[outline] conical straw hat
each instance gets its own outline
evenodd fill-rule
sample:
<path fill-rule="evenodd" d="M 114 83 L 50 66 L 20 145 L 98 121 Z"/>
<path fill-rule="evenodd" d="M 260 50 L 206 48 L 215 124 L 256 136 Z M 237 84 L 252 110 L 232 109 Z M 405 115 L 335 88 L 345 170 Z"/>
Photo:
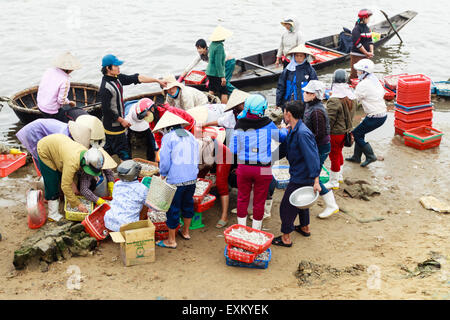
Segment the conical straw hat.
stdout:
<path fill-rule="evenodd" d="M 61 69 L 66 70 L 76 70 L 81 68 L 81 64 L 70 52 L 66 52 L 60 55 L 54 60 L 53 65 L 54 66 Z"/>
<path fill-rule="evenodd" d="M 157 123 L 155 127 L 152 132 L 155 132 L 161 130 L 161 129 L 177 125 L 185 125 L 190 124 L 182 118 L 168 111 L 166 111 Z"/>
<path fill-rule="evenodd" d="M 221 26 L 217 26 L 209 38 L 210 41 L 220 41 L 225 40 L 225 39 L 230 37 L 233 33 L 233 32 L 229 30 L 224 28 Z"/>
<path fill-rule="evenodd" d="M 195 119 L 196 123 L 204 123 L 207 121 L 208 117 L 208 109 L 207 105 L 202 105 L 190 109 L 186 111 L 189 114 Z"/>
<path fill-rule="evenodd" d="M 244 102 L 249 95 L 249 94 L 241 90 L 235 89 L 234 89 L 230 96 L 225 109 L 223 110 L 226 111 L 227 111 L 231 109 Z"/>
<path fill-rule="evenodd" d="M 91 131 L 88 127 L 75 122 L 70 120 L 68 124 L 68 128 L 71 136 L 72 136 L 73 140 L 81 144 L 87 148 L 90 148 L 90 143 Z"/>
<path fill-rule="evenodd" d="M 108 169 L 115 169 L 113 168 L 117 167 L 117 163 L 114 160 L 103 148 L 99 148 L 99 149 L 102 153 L 104 157 L 104 164 L 102 168 L 103 170 Z"/>
<path fill-rule="evenodd" d="M 163 81 L 165 81 L 167 82 L 167 86 L 162 89 L 165 91 L 176 86 L 181 89 L 185 86 L 182 83 L 178 82 L 173 74 L 169 74 L 164 76 Z"/>
<path fill-rule="evenodd" d="M 91 130 L 91 135 L 90 139 L 93 140 L 102 140 L 106 139 L 103 125 L 101 120 L 94 116 L 90 115 L 81 115 L 74 121 L 87 127 Z"/>
<path fill-rule="evenodd" d="M 303 53 L 309 55 L 311 55 L 313 58 L 314 60 L 314 55 L 312 51 L 303 44 L 301 44 L 291 49 L 288 53 L 288 55 L 298 53 Z"/>

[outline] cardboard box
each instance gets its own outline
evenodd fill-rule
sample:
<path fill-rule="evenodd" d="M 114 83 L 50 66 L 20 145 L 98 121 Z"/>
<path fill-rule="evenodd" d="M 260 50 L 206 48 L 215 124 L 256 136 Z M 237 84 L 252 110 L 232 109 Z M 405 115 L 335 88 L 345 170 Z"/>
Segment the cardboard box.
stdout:
<path fill-rule="evenodd" d="M 148 219 L 122 225 L 119 232 L 111 232 L 110 235 L 112 239 L 115 243 L 120 243 L 121 258 L 125 266 L 141 265 L 155 261 L 155 225 Z"/>

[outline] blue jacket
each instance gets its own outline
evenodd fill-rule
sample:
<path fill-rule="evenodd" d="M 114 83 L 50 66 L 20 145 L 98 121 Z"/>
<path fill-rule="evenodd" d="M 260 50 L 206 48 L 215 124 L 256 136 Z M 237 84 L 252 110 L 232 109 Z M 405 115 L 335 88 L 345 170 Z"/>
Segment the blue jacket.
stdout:
<path fill-rule="evenodd" d="M 288 133 L 287 129 L 278 129 L 274 123 L 267 117 L 265 117 L 254 119 L 246 117 L 238 120 L 230 142 L 230 149 L 238 158 L 238 163 L 248 164 L 263 165 L 263 166 L 270 165 L 272 159 L 271 146 L 271 140 L 273 139 L 281 143 L 285 141 Z"/>
<path fill-rule="evenodd" d="M 301 184 L 312 184 L 315 178 L 319 176 L 321 170 L 318 149 L 314 136 L 312 133 L 300 119 L 297 124 L 289 133 L 287 137 L 287 157 L 290 166 L 289 170 L 290 176 L 290 182 Z"/>
<path fill-rule="evenodd" d="M 199 159 L 199 148 L 198 143 L 191 133 L 183 129 L 178 129 L 188 134 L 185 136 L 180 136 L 177 134 L 177 130 L 173 130 L 163 136 L 160 152 L 160 174 L 167 177 L 167 183 L 172 184 L 176 184 L 191 181 L 197 179 Z"/>
<path fill-rule="evenodd" d="M 284 103 L 291 100 L 303 100 L 302 89 L 310 80 L 318 80 L 317 74 L 314 69 L 309 63 L 310 62 L 305 61 L 305 63 L 298 65 L 295 72 L 287 70 L 287 68 L 284 69 L 280 77 L 279 77 L 276 94 L 276 105 L 284 109 Z M 297 95 L 297 99 L 292 97 L 295 89 Z M 295 77 L 295 87 L 293 87 L 294 81 Z M 287 94 L 290 97 L 286 97 Z"/>

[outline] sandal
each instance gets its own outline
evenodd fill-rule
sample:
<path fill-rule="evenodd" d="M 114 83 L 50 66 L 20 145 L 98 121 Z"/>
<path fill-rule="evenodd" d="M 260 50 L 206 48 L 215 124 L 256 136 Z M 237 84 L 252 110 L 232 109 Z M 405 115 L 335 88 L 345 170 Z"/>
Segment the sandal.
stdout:
<path fill-rule="evenodd" d="M 166 248 L 175 249 L 178 247 L 176 246 L 169 246 L 164 243 L 163 240 L 161 240 L 155 243 L 158 246 Z"/>
<path fill-rule="evenodd" d="M 219 229 L 224 227 L 227 226 L 228 222 L 220 219 L 217 223 L 216 225 L 216 229 L 217 228 Z"/>
<path fill-rule="evenodd" d="M 288 244 L 284 243 L 282 239 L 282 236 L 277 236 L 279 237 L 275 237 L 272 241 L 272 244 L 279 246 L 290 247 L 292 246 L 292 243 Z"/>
<path fill-rule="evenodd" d="M 307 232 L 306 232 L 302 230 L 300 225 L 298 225 L 294 227 L 295 231 L 306 237 L 308 237 L 312 234 Z"/>
<path fill-rule="evenodd" d="M 179 230 L 177 231 L 180 236 L 185 240 L 190 240 L 191 239 L 189 235 L 189 237 L 187 237 L 182 233 L 181 229 L 177 229 Z"/>

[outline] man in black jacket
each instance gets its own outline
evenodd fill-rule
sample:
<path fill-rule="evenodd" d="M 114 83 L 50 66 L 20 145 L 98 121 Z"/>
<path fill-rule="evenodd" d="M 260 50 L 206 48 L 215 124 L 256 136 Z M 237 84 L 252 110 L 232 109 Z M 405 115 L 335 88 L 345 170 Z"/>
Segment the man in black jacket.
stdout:
<path fill-rule="evenodd" d="M 138 74 L 130 75 L 121 74 L 119 66 L 124 62 L 110 54 L 103 57 L 102 62 L 102 70 L 103 76 L 99 91 L 99 95 L 102 105 L 103 119 L 103 125 L 105 130 L 106 142 L 104 149 L 111 155 L 117 154 L 121 160 L 127 160 L 131 158 L 130 155 L 126 133 L 126 129 L 132 125 L 125 119 L 123 96 L 123 86 L 133 84 L 158 82 L 163 88 L 168 84 L 164 81 Z"/>
<path fill-rule="evenodd" d="M 353 45 L 350 53 L 351 69 L 351 74 L 349 80 L 357 78 L 357 72 L 352 66 L 360 60 L 365 58 L 370 59 L 374 56 L 374 45 L 372 39 L 372 35 L 371 31 L 368 26 L 369 19 L 372 14 L 370 10 L 366 9 L 362 9 L 358 14 L 359 19 L 358 19 L 352 32 L 352 39 Z"/>

